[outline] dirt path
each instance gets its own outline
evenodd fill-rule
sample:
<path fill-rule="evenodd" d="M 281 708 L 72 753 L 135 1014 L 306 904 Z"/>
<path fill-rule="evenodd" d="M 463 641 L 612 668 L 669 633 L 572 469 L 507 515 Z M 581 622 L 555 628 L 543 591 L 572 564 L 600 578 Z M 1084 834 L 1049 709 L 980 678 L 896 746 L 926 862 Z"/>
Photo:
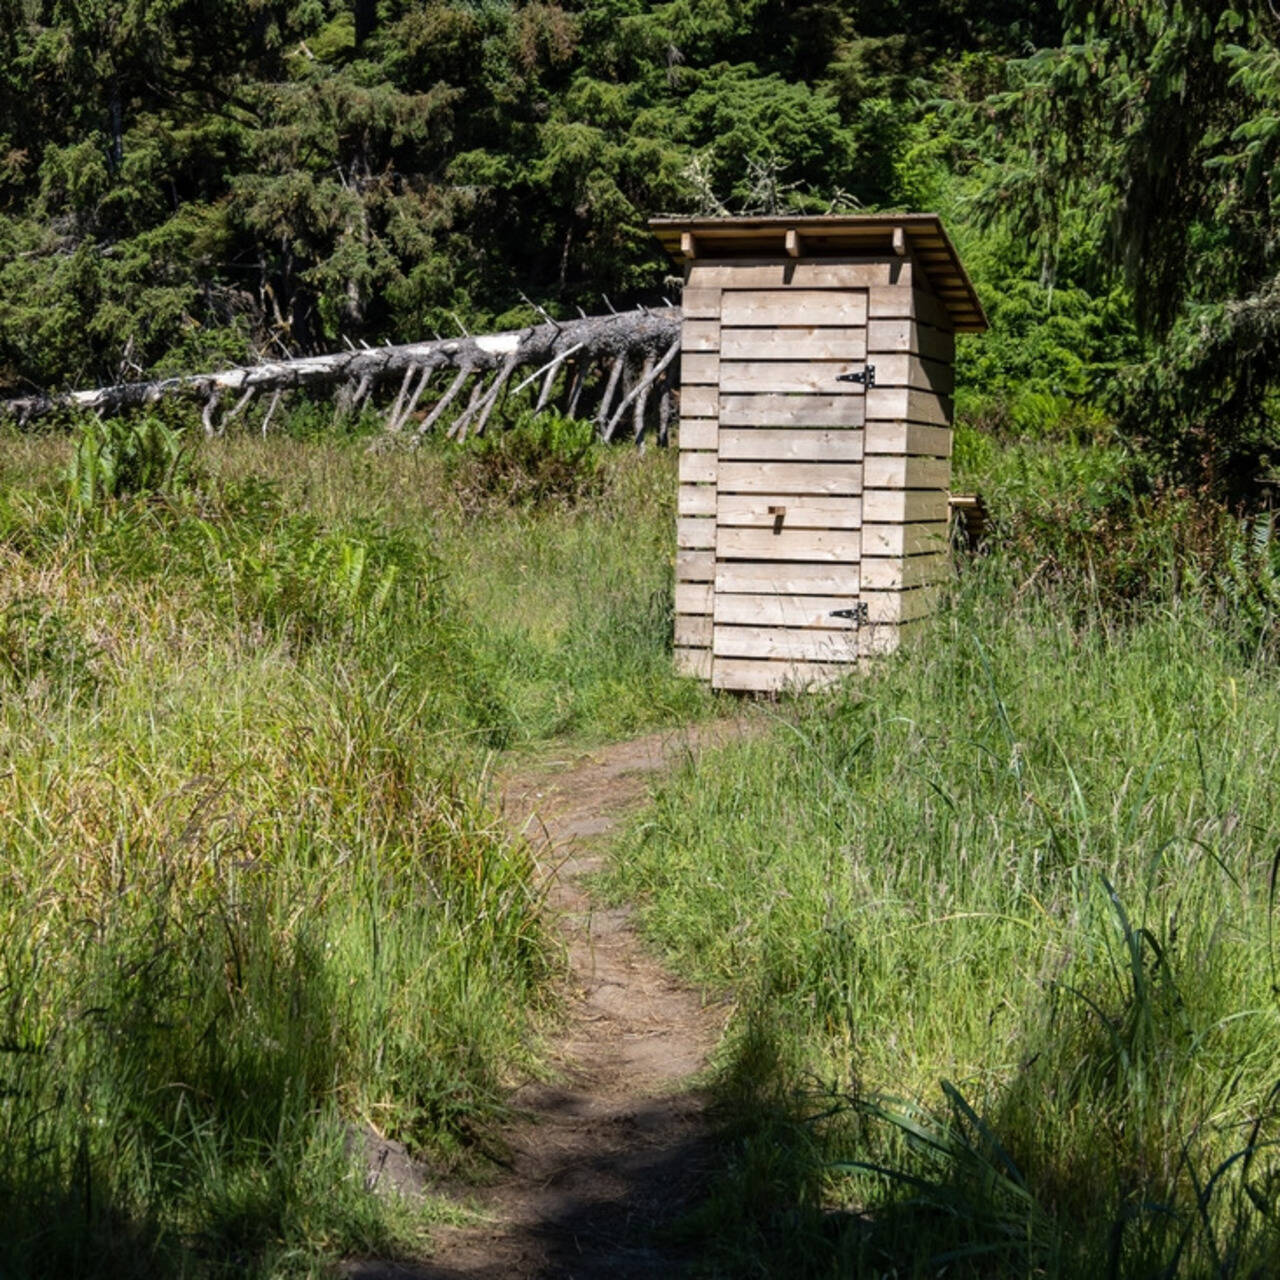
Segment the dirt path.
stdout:
<path fill-rule="evenodd" d="M 543 769 L 511 775 L 501 785 L 507 821 L 534 840 L 542 874 L 550 876 L 548 902 L 567 939 L 570 975 L 570 1014 L 554 1055 L 559 1083 L 526 1085 L 511 1100 L 528 1118 L 506 1136 L 513 1160 L 507 1173 L 478 1196 L 489 1225 L 435 1232 L 436 1250 L 430 1262 L 406 1269 L 353 1267 L 347 1274 L 362 1280 L 463 1280 L 534 1277 L 561 1280 L 612 1280 L 679 1275 L 683 1261 L 678 1246 L 661 1238 L 661 1229 L 690 1207 L 705 1180 L 710 1154 L 704 1097 L 683 1082 L 702 1067 L 722 1028 L 722 1017 L 675 980 L 640 944 L 625 909 L 594 910 L 582 881 L 603 864 L 592 843 L 642 800 L 651 777 L 684 754 L 741 732 L 741 723 L 719 723 L 617 743 Z"/>

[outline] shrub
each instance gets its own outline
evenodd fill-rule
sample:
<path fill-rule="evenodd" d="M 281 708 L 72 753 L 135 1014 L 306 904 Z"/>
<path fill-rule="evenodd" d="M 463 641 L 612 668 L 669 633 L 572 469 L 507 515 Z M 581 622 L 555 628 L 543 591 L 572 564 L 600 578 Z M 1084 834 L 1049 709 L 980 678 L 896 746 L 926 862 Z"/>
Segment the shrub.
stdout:
<path fill-rule="evenodd" d="M 1231 527 L 1217 582 L 1224 603 L 1244 631 L 1245 640 L 1254 648 L 1273 644 L 1280 636 L 1280 536 L 1275 517 L 1266 515 L 1242 521 Z"/>
<path fill-rule="evenodd" d="M 92 510 L 109 501 L 131 496 L 171 493 L 187 487 L 197 476 L 193 449 L 187 431 L 171 427 L 153 413 L 132 417 L 82 420 L 77 427 L 67 476 L 72 503 L 84 510 Z"/>
<path fill-rule="evenodd" d="M 605 484 L 603 451 L 591 421 L 566 417 L 553 409 L 537 414 L 522 412 L 510 428 L 474 439 L 448 454 L 447 475 L 465 512 L 474 513 L 495 505 L 529 508 L 572 507 L 601 493 Z"/>

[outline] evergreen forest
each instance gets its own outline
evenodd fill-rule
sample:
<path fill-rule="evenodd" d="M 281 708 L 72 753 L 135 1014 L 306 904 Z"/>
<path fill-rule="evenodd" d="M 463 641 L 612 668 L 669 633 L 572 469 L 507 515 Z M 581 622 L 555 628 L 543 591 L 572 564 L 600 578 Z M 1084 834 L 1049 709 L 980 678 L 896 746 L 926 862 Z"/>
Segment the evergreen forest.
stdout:
<path fill-rule="evenodd" d="M 502 1206 L 531 1103 L 577 1081 L 567 1045 L 612 1034 L 603 1015 L 582 1034 L 583 978 L 552 885 L 566 862 L 503 804 L 514 778 L 546 797 L 573 771 L 650 740 L 671 748 L 665 772 L 610 775 L 577 891 L 715 1025 L 696 1070 L 627 1096 L 619 1131 L 638 1136 L 655 1097 L 698 1116 L 696 1153 L 666 1152 L 685 1199 L 662 1223 L 615 1196 L 616 1249 L 635 1275 L 1235 1280 L 1280 1273 L 1280 5 L 1262 0 L 0 0 L 0 1280 L 622 1274 L 576 1267 L 598 1219 L 513 1240 Z M 300 390 L 211 418 L 178 397 L 104 416 L 66 406 L 27 418 L 32 397 L 281 359 L 510 330 L 680 301 L 680 284 L 647 225 L 656 214 L 939 213 L 991 322 L 957 339 L 952 492 L 982 495 L 984 523 L 954 530 L 937 591 L 910 642 L 819 691 L 743 700 L 674 672 L 678 450 L 606 444 L 595 409 L 605 367 L 495 389 L 469 439 L 389 430 L 411 381 L 350 399 Z"/>
<path fill-rule="evenodd" d="M 1274 177 L 1279 140 L 1276 17 L 1265 3 L 1028 4 L 1012 0 L 945 0 L 935 3 L 746 0 L 581 4 L 262 3 L 252 0 L 4 0 L 0 41 L 0 390 L 88 386 L 260 357 L 519 324 L 535 316 L 528 299 L 560 315 L 670 296 L 667 269 L 645 225 L 657 212 L 938 210 L 951 228 L 994 322 L 994 335 L 962 355 L 962 398 L 995 400 L 1019 422 L 1076 405 L 1102 406 L 1191 483 L 1246 493 L 1270 453 L 1266 407 L 1276 367 Z"/>

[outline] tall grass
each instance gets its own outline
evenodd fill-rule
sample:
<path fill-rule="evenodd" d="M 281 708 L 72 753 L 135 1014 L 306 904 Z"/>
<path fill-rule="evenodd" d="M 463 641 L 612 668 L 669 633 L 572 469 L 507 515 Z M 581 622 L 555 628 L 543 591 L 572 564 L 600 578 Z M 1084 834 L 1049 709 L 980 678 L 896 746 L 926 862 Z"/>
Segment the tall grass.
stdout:
<path fill-rule="evenodd" d="M 75 441 L 13 437 L 0 442 L 0 1136 L 0 1275 L 309 1274 L 348 1252 L 394 1254 L 420 1245 L 425 1211 L 372 1193 L 362 1162 L 366 1132 L 395 1138 L 442 1170 L 461 1163 L 502 1117 L 508 1084 L 538 1066 L 538 1041 L 558 955 L 543 929 L 529 855 L 493 815 L 486 774 L 492 747 L 570 728 L 590 735 L 707 707 L 669 675 L 662 586 L 669 572 L 667 513 L 645 505 L 667 477 L 663 460 L 600 461 L 601 487 L 511 511 L 500 492 L 478 505 L 455 501 L 456 478 L 440 456 L 379 457 L 350 442 L 240 441 L 189 458 L 185 435 L 146 421 L 135 434 L 90 428 Z"/>
<path fill-rule="evenodd" d="M 425 446 L 416 452 L 380 454 L 309 442 L 233 440 L 208 463 L 229 480 L 250 474 L 275 481 L 286 499 L 329 521 L 365 519 L 428 548 L 445 568 L 454 607 L 475 662 L 466 679 L 489 707 L 483 723 L 491 745 L 528 748 L 555 736 L 599 740 L 712 714 L 719 704 L 701 684 L 675 677 L 671 662 L 676 477 L 674 451 L 634 452 L 587 445 L 571 427 L 534 421 L 458 452 L 453 445 Z"/>
<path fill-rule="evenodd" d="M 1166 593 L 1120 615 L 1100 605 L 1096 580 L 1038 588 L 1025 561 L 998 554 L 968 566 L 947 609 L 916 648 L 849 680 L 837 693 L 782 709 L 770 735 L 731 746 L 670 782 L 616 853 L 611 889 L 641 899 L 644 925 L 684 970 L 733 994 L 739 1014 L 718 1074 L 738 1154 L 703 1222 L 730 1272 L 820 1275 L 846 1267 L 898 1274 L 1265 1275 L 1280 1262 L 1275 1143 L 1280 1134 L 1273 916 L 1280 823 L 1280 688 L 1249 624 L 1239 627 L 1199 595 Z"/>

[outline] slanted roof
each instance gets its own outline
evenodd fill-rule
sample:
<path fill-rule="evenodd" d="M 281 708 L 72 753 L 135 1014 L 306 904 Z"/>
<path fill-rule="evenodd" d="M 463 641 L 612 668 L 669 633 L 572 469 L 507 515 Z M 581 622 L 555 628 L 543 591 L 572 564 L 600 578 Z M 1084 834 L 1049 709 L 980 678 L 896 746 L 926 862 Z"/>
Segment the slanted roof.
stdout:
<path fill-rule="evenodd" d="M 981 332 L 989 325 L 974 289 L 937 214 L 872 214 L 862 215 L 705 217 L 658 217 L 649 224 L 666 251 L 681 265 L 686 259 L 684 236 L 691 235 L 694 254 L 699 258 L 752 258 L 889 256 L 900 253 L 909 255 L 922 271 L 931 289 L 947 310 L 957 332 Z M 788 231 L 796 234 L 788 246 Z"/>

